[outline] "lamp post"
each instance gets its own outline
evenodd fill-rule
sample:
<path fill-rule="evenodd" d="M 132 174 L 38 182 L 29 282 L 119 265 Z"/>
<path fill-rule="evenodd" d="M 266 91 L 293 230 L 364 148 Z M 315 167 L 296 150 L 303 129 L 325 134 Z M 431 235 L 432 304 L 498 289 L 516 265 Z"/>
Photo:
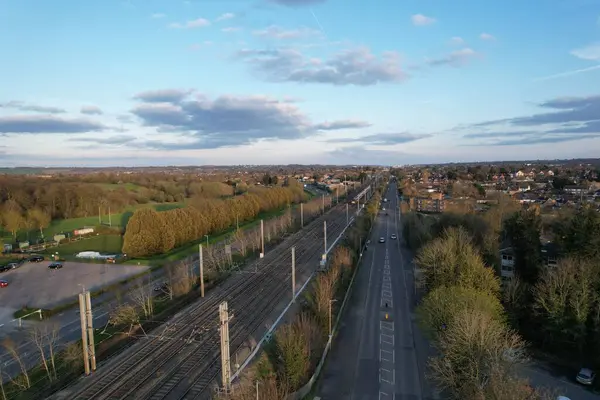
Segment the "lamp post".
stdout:
<path fill-rule="evenodd" d="M 206 243 L 208 249 L 209 243 L 209 235 L 204 235 L 206 238 Z"/>

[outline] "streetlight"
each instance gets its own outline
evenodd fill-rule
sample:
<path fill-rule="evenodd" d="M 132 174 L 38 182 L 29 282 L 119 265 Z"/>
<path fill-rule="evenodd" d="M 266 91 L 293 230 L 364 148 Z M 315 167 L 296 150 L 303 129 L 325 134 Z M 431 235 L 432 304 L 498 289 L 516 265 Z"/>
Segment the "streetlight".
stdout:
<path fill-rule="evenodd" d="M 209 243 L 209 235 L 203 235 L 206 237 L 206 241 L 207 247 L 208 249 Z"/>
<path fill-rule="evenodd" d="M 337 299 L 330 299 L 329 302 L 329 338 L 330 342 L 332 338 L 332 304 L 335 302 L 337 302 Z"/>

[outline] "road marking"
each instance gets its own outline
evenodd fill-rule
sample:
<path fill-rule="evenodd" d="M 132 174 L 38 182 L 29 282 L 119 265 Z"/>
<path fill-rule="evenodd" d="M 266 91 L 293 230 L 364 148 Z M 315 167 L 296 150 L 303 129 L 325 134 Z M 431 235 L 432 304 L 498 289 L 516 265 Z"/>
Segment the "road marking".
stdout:
<path fill-rule="evenodd" d="M 379 394 L 379 399 L 381 400 L 383 395 L 384 396 L 386 397 L 386 398 L 391 396 L 388 396 L 390 395 L 384 392 L 380 391 Z"/>
<path fill-rule="evenodd" d="M 381 333 L 380 335 L 380 339 L 381 343 L 389 344 L 394 345 L 394 336 Z"/>
<path fill-rule="evenodd" d="M 394 370 L 387 370 L 389 369 L 380 368 L 380 381 L 383 382 L 393 385 L 395 385 L 395 374 Z"/>
<path fill-rule="evenodd" d="M 391 322 L 384 321 L 380 321 L 380 329 L 387 329 L 392 331 L 393 333 L 394 329 L 394 324 Z"/>
<path fill-rule="evenodd" d="M 390 282 L 391 280 L 390 276 L 383 276 L 383 281 L 386 282 Z"/>
<path fill-rule="evenodd" d="M 389 269 L 385 270 L 384 268 L 384 271 L 383 271 L 385 275 L 390 275 L 390 270 Z"/>
<path fill-rule="evenodd" d="M 394 363 L 395 361 L 395 354 L 394 350 L 389 351 L 389 350 L 380 349 L 380 361 L 382 361 Z"/>
<path fill-rule="evenodd" d="M 390 297 L 391 299 L 392 295 L 392 292 L 389 290 L 382 290 L 382 296 L 385 297 Z"/>

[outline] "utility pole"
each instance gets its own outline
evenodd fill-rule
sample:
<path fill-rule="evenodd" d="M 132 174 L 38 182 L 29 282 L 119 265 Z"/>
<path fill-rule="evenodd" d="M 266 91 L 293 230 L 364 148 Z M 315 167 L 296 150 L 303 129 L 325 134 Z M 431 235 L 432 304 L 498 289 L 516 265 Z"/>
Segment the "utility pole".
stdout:
<path fill-rule="evenodd" d="M 93 323 L 93 319 L 91 303 L 91 296 L 89 291 L 85 291 L 85 296 L 86 307 L 87 327 L 88 340 L 89 352 L 89 356 L 91 363 L 91 371 L 96 371 L 95 345 Z"/>
<path fill-rule="evenodd" d="M 199 244 L 199 266 L 200 282 L 201 296 L 203 299 L 205 294 L 204 285 L 204 278 L 203 257 L 203 251 L 202 244 Z"/>
<path fill-rule="evenodd" d="M 103 224 L 102 223 L 101 216 L 101 207 L 99 204 L 98 208 L 99 212 L 99 225 Z"/>
<path fill-rule="evenodd" d="M 112 226 L 111 211 L 110 206 L 108 208 L 109 225 L 111 228 Z"/>
<path fill-rule="evenodd" d="M 323 193 L 322 198 L 322 205 L 323 213 L 325 213 L 325 196 Z"/>
<path fill-rule="evenodd" d="M 358 197 L 357 200 L 357 216 L 360 212 L 360 197 Z"/>
<path fill-rule="evenodd" d="M 327 254 L 327 224 L 325 220 L 324 223 L 324 254 Z"/>
<path fill-rule="evenodd" d="M 346 204 L 346 214 L 347 226 L 349 223 L 349 206 L 347 202 Z"/>
<path fill-rule="evenodd" d="M 85 375 L 90 375 L 90 363 L 88 351 L 88 340 L 87 329 L 85 297 L 83 293 L 79 294 L 80 317 L 82 338 L 82 351 Z"/>
<path fill-rule="evenodd" d="M 261 218 L 261 226 L 260 224 L 261 230 L 261 254 L 260 258 L 263 258 L 265 254 L 265 250 L 264 235 L 264 222 Z"/>
<path fill-rule="evenodd" d="M 292 268 L 291 273 L 292 293 L 292 301 L 296 302 L 295 301 L 296 294 L 295 291 L 296 284 L 295 269 L 295 246 L 291 248 L 292 263 L 291 266 Z"/>
<path fill-rule="evenodd" d="M 229 331 L 229 325 L 228 304 L 226 301 L 219 304 L 220 328 L 221 350 L 221 366 L 223 390 L 225 394 L 230 394 L 230 381 L 231 377 L 230 364 Z"/>
<path fill-rule="evenodd" d="M 259 400 L 259 382 L 257 379 L 256 384 L 256 400 Z"/>
<path fill-rule="evenodd" d="M 300 205 L 301 217 L 300 215 L 301 219 L 301 227 L 303 228 L 304 223 L 303 212 L 303 204 L 305 203 L 301 203 Z"/>

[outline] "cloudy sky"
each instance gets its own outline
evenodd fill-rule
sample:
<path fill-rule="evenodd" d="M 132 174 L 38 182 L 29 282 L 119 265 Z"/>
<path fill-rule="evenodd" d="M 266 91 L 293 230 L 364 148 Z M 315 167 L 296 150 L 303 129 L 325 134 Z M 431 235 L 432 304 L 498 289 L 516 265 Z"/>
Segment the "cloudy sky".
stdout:
<path fill-rule="evenodd" d="M 0 166 L 34 165 L 151 165 L 309 163 L 391 164 L 588 157 L 600 157 L 600 0 L 401 0 L 102 0 L 0 0 L 0 137 Z"/>

